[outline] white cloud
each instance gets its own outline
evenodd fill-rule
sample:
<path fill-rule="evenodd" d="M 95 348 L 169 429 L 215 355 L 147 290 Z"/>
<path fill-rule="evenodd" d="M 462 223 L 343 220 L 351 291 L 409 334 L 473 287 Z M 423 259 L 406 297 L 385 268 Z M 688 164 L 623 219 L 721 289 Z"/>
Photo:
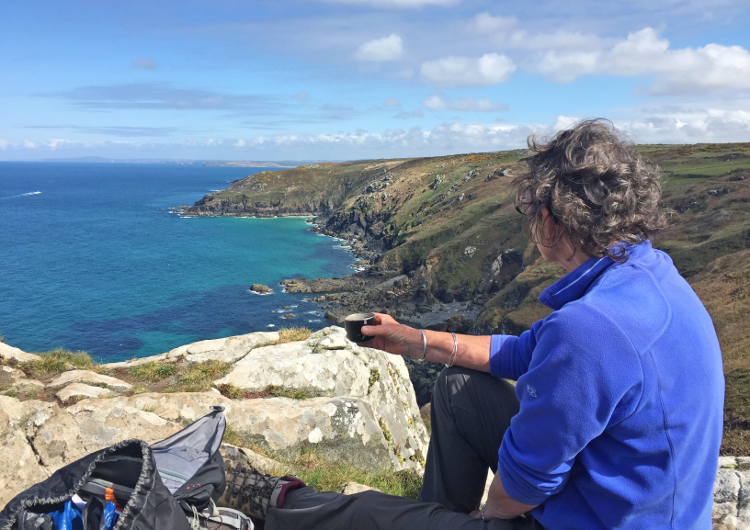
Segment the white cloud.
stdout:
<path fill-rule="evenodd" d="M 552 124 L 551 129 L 553 131 L 557 131 L 569 128 L 582 119 L 577 117 L 567 116 L 562 115 L 557 117 L 556 121 Z"/>
<path fill-rule="evenodd" d="M 736 103 L 736 108 L 719 108 L 712 106 L 705 108 L 685 107 L 670 107 L 651 109 L 645 112 L 643 117 L 636 119 L 614 121 L 617 127 L 631 134 L 637 143 L 687 143 L 710 142 L 734 142 L 750 140 L 750 111 L 746 110 L 750 101 L 741 101 Z"/>
<path fill-rule="evenodd" d="M 433 110 L 449 110 L 467 112 L 467 111 L 478 112 L 487 112 L 502 111 L 509 110 L 507 106 L 501 103 L 492 101 L 488 98 L 484 98 L 476 99 L 472 97 L 465 98 L 454 101 L 448 101 L 438 94 L 433 94 L 423 101 L 422 105 L 426 108 Z"/>
<path fill-rule="evenodd" d="M 399 107 L 402 105 L 401 104 L 397 98 L 388 98 L 384 101 L 383 106 L 386 107 Z"/>
<path fill-rule="evenodd" d="M 297 101 L 308 101 L 311 99 L 309 94 L 308 93 L 304 91 L 300 91 L 291 96 L 291 98 Z"/>
<path fill-rule="evenodd" d="M 493 16 L 486 12 L 479 14 L 473 19 L 473 28 L 480 33 L 490 33 L 507 30 L 517 25 L 518 23 L 518 19 L 512 16 L 508 17 L 497 16 Z"/>
<path fill-rule="evenodd" d="M 135 59 L 132 64 L 135 68 L 152 70 L 156 68 L 156 60 L 150 57 L 149 58 Z"/>
<path fill-rule="evenodd" d="M 604 74 L 626 76 L 654 76 L 654 81 L 647 91 L 657 95 L 672 94 L 693 94 L 743 89 L 750 89 L 750 52 L 742 47 L 711 44 L 697 48 L 669 49 L 669 41 L 660 37 L 653 28 L 646 28 L 628 35 L 627 39 L 619 41 L 608 49 L 600 50 L 569 52 L 548 51 L 536 66 L 536 70 L 546 75 L 554 82 L 572 82 L 582 74 Z"/>
<path fill-rule="evenodd" d="M 354 57 L 359 61 L 375 61 L 379 62 L 396 60 L 401 57 L 403 50 L 401 37 L 395 33 L 380 39 L 376 39 L 365 43 L 360 46 Z"/>
<path fill-rule="evenodd" d="M 496 44 L 516 49 L 535 50 L 563 49 L 596 50 L 603 48 L 605 44 L 605 40 L 596 35 L 570 31 L 558 30 L 550 34 L 532 34 L 524 30 L 519 30 L 514 32 L 507 36 L 503 35 L 495 35 L 492 40 Z"/>
<path fill-rule="evenodd" d="M 52 152 L 56 156 L 101 156 L 117 158 L 203 158 L 233 160 L 264 160 L 325 158 L 339 160 L 351 160 L 367 158 L 429 156 L 523 148 L 529 134 L 549 135 L 569 126 L 586 116 L 556 116 L 548 123 L 445 122 L 425 131 L 418 127 L 389 129 L 376 134 L 363 131 L 315 134 L 289 134 L 236 138 L 186 138 L 178 141 L 146 142 L 124 141 L 96 141 L 84 142 L 67 139 L 0 139 L 0 158 L 5 159 L 39 159 Z M 723 107 L 709 102 L 696 102 L 692 97 L 689 105 L 622 109 L 623 119 L 612 118 L 616 127 L 639 143 L 750 142 L 750 105 L 750 99 L 723 100 Z M 402 117 L 414 119 L 415 111 Z"/>
<path fill-rule="evenodd" d="M 467 86 L 487 86 L 505 82 L 517 68 L 511 59 L 506 56 L 495 53 L 488 53 L 479 58 L 461 57 L 453 56 L 423 63 L 420 72 L 421 77 L 424 82 L 440 86 L 452 87 Z"/>
<path fill-rule="evenodd" d="M 398 114 L 393 117 L 399 119 L 422 118 L 424 117 L 424 112 L 420 109 L 416 109 L 411 112 L 403 111 Z"/>

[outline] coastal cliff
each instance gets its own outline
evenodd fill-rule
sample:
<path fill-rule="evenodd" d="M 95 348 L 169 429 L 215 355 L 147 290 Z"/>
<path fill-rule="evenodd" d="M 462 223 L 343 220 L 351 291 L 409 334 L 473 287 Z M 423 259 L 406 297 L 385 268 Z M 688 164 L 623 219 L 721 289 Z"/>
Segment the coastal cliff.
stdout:
<path fill-rule="evenodd" d="M 346 314 L 367 310 L 381 311 L 420 327 L 476 334 L 495 333 L 518 334 L 549 311 L 536 300 L 541 291 L 565 274 L 559 266 L 544 261 L 533 243 L 524 236 L 509 187 L 514 175 L 523 170 L 524 150 L 439 157 L 312 164 L 288 170 L 255 174 L 200 200 L 186 212 L 190 215 L 314 215 L 315 230 L 346 239 L 363 259 L 361 271 L 341 279 L 291 278 L 283 282 L 287 291 L 310 293 L 332 322 L 340 323 Z M 724 447 L 728 454 L 750 454 L 750 412 L 745 405 L 750 371 L 750 334 L 744 321 L 750 307 L 750 144 L 642 145 L 637 148 L 647 160 L 660 166 L 665 176 L 662 206 L 671 210 L 670 228 L 656 238 L 653 245 L 668 252 L 681 272 L 702 299 L 714 321 L 724 357 L 728 398 Z M 437 367 L 428 363 L 409 367 L 420 404 L 428 402 Z"/>

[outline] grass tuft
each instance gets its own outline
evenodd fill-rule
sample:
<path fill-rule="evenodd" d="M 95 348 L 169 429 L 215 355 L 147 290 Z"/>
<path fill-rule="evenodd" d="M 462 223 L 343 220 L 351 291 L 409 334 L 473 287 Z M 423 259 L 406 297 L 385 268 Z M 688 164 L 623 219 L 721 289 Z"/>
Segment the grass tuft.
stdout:
<path fill-rule="evenodd" d="M 242 398 L 244 394 L 242 390 L 238 387 L 230 383 L 226 383 L 218 386 L 219 392 L 224 396 L 231 399 L 238 399 Z"/>
<path fill-rule="evenodd" d="M 238 446 L 242 446 L 242 441 L 240 433 L 233 428 L 229 422 L 227 422 L 223 438 L 223 442 L 233 445 Z"/>
<path fill-rule="evenodd" d="M 290 328 L 281 328 L 279 331 L 279 337 L 278 344 L 292 342 L 302 341 L 307 339 L 311 335 L 312 331 L 305 327 L 292 327 Z"/>
<path fill-rule="evenodd" d="M 323 460 L 313 452 L 303 455 L 291 464 L 297 476 L 317 491 L 337 491 L 347 482 L 351 481 L 377 488 L 385 493 L 415 499 L 419 498 L 422 485 L 422 478 L 414 472 L 408 471 L 383 471 L 372 473 L 356 468 L 342 464 L 332 464 Z"/>
<path fill-rule="evenodd" d="M 85 352 L 72 352 L 65 349 L 59 348 L 50 351 L 39 353 L 40 359 L 26 362 L 21 364 L 20 367 L 28 377 L 35 378 L 40 378 L 52 373 L 68 370 L 71 365 L 77 369 L 100 371 L 101 367 Z"/>
<path fill-rule="evenodd" d="M 211 360 L 203 363 L 195 364 L 185 371 L 179 374 L 177 384 L 166 390 L 172 392 L 202 392 L 210 389 L 214 380 L 222 377 L 228 373 L 231 369 L 231 363 L 215 360 Z"/>
<path fill-rule="evenodd" d="M 301 388 L 292 388 L 283 386 L 271 385 L 262 390 L 253 392 L 246 392 L 241 396 L 247 399 L 253 399 L 271 397 L 284 397 L 299 400 L 311 399 L 320 396 L 319 392 Z"/>
<path fill-rule="evenodd" d="M 134 377 L 137 381 L 146 382 L 156 382 L 164 379 L 174 374 L 178 370 L 174 364 L 169 364 L 157 363 L 155 360 L 150 362 L 135 366 L 128 369 L 128 374 Z"/>
<path fill-rule="evenodd" d="M 727 456 L 742 456 L 750 454 L 750 398 L 747 391 L 750 386 L 750 369 L 735 369 L 725 375 L 726 386 L 724 418 L 724 438 L 722 443 L 721 454 Z"/>

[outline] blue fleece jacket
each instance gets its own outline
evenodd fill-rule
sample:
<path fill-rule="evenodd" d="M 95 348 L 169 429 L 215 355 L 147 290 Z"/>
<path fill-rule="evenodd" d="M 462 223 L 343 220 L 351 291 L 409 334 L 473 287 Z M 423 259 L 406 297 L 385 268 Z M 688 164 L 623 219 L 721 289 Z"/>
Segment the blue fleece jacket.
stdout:
<path fill-rule="evenodd" d="M 713 489 L 722 434 L 724 383 L 720 349 L 712 321 L 694 291 L 677 272 L 669 256 L 645 242 L 628 248 L 629 261 L 617 264 L 608 258 L 592 258 L 541 293 L 540 301 L 555 311 L 518 337 L 501 335 L 492 336 L 491 374 L 517 380 L 516 392 L 520 402 L 520 412 L 514 417 L 499 450 L 499 474 L 506 492 L 516 501 L 539 506 L 531 512 L 548 529 L 663 529 L 682 530 L 711 528 Z"/>

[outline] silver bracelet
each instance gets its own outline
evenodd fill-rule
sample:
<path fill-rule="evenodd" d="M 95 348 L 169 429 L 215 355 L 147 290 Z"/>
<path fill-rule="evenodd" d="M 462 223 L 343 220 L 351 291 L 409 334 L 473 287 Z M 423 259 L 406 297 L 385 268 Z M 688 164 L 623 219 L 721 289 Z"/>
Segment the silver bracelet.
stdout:
<path fill-rule="evenodd" d="M 446 364 L 446 367 L 452 367 L 454 364 L 456 359 L 457 351 L 457 337 L 455 333 L 452 332 L 450 333 L 453 338 L 453 346 L 450 359 L 449 364 Z"/>
<path fill-rule="evenodd" d="M 484 513 L 486 508 L 486 504 L 481 508 L 480 513 L 480 517 L 482 521 L 488 521 L 485 517 Z"/>
<path fill-rule="evenodd" d="M 422 336 L 423 350 L 423 354 L 420 360 L 420 361 L 424 361 L 426 357 L 427 342 L 426 337 L 424 330 L 420 329 L 419 331 L 420 331 Z"/>

